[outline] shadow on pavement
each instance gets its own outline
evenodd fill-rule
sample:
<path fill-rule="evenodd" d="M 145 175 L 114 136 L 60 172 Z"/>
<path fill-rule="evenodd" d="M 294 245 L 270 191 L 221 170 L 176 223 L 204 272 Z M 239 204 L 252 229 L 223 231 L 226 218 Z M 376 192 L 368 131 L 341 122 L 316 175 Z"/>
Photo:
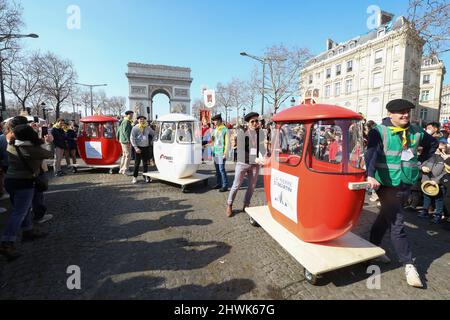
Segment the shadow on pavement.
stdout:
<path fill-rule="evenodd" d="M 205 286 L 197 285 L 186 285 L 169 289 L 165 288 L 157 288 L 164 284 L 165 279 L 161 277 L 150 277 L 141 276 L 115 283 L 110 278 L 106 281 L 103 284 L 95 294 L 93 299 L 146 299 L 169 300 L 177 299 L 178 300 L 234 300 L 254 289 L 255 285 L 253 281 L 246 279 L 234 279 L 217 284 L 216 283 Z"/>

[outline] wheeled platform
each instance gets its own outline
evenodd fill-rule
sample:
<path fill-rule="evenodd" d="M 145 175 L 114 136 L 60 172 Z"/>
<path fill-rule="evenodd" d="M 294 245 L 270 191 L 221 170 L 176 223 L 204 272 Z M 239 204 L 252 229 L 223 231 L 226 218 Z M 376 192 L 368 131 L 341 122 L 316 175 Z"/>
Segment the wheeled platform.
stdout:
<path fill-rule="evenodd" d="M 106 165 L 98 165 L 86 164 L 83 160 L 79 159 L 77 159 L 77 164 L 73 164 L 70 166 L 73 172 L 75 173 L 80 169 L 109 169 L 109 173 L 112 174 L 116 171 L 116 172 L 120 170 L 120 163 L 118 162 L 114 163 L 116 164 Z M 47 164 L 49 167 L 53 167 L 54 160 L 49 160 L 48 159 Z M 63 159 L 62 163 L 65 163 L 65 160 Z"/>
<path fill-rule="evenodd" d="M 177 178 L 172 178 L 161 175 L 158 171 L 153 171 L 151 172 L 145 173 L 142 175 L 149 177 L 153 180 L 153 179 L 158 180 L 169 182 L 175 184 L 180 185 L 181 187 L 182 192 L 187 192 L 186 186 L 203 181 L 204 186 L 208 186 L 208 179 L 212 176 L 196 173 L 189 177 L 179 179 Z"/>
<path fill-rule="evenodd" d="M 376 258 L 386 254 L 383 249 L 374 245 L 358 236 L 350 232 L 339 238 L 331 241 L 320 243 L 309 243 L 302 241 L 273 219 L 267 206 L 246 208 L 246 212 L 250 215 L 251 219 L 255 221 L 291 255 L 304 267 L 304 274 L 307 281 L 311 284 L 316 284 L 319 275 Z"/>

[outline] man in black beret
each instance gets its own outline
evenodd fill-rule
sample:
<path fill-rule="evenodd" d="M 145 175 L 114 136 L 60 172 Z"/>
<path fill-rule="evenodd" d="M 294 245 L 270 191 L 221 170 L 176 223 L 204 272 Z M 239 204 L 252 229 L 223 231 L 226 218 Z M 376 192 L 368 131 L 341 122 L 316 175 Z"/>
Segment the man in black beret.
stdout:
<path fill-rule="evenodd" d="M 405 273 L 408 285 L 415 287 L 424 287 L 413 263 L 412 254 L 404 226 L 404 215 L 403 206 L 406 202 L 410 194 L 411 186 L 415 184 L 419 178 L 419 165 L 431 157 L 438 147 L 438 142 L 421 128 L 410 123 L 411 111 L 415 106 L 409 101 L 402 99 L 395 99 L 386 105 L 389 117 L 384 119 L 381 125 L 378 125 L 369 132 L 367 149 L 365 156 L 368 178 L 370 188 L 376 190 L 381 204 L 381 211 L 371 229 L 370 241 L 379 247 L 387 230 L 389 229 L 392 242 L 400 262 L 405 266 Z M 388 256 L 383 256 L 380 260 L 384 262 L 389 262 Z M 420 156 L 417 151 L 419 147 L 424 148 Z"/>

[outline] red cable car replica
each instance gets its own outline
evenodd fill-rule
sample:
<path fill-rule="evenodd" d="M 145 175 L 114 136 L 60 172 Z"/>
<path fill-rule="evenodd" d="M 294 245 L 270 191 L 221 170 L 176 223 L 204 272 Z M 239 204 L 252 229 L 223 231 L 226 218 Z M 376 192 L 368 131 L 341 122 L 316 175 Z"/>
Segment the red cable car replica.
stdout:
<path fill-rule="evenodd" d="M 116 138 L 116 125 L 118 121 L 116 118 L 99 115 L 94 116 L 90 116 L 80 119 L 80 121 L 83 125 L 77 142 L 79 153 L 84 162 L 89 165 L 110 165 L 115 164 L 120 157 L 122 152 L 121 145 Z"/>
<path fill-rule="evenodd" d="M 341 107 L 322 104 L 302 104 L 283 111 L 273 116 L 276 127 L 272 135 L 272 153 L 265 165 L 266 174 L 264 178 L 266 197 L 271 215 L 275 220 L 298 238 L 306 242 L 323 242 L 335 239 L 347 233 L 358 221 L 364 202 L 366 183 L 366 174 L 363 159 L 363 117 L 359 114 Z"/>

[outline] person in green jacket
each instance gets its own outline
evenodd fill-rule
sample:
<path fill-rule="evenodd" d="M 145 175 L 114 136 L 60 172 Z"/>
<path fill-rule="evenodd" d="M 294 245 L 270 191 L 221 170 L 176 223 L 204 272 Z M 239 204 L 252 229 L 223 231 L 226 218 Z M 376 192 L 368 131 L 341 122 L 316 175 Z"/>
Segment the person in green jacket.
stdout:
<path fill-rule="evenodd" d="M 376 190 L 381 204 L 381 210 L 371 229 L 370 241 L 377 246 L 381 245 L 384 234 L 389 230 L 393 246 L 400 262 L 404 265 L 407 283 L 414 287 L 424 287 L 415 266 L 414 261 L 404 225 L 404 213 L 403 206 L 409 196 L 411 188 L 419 178 L 419 165 L 431 157 L 438 147 L 437 140 L 427 133 L 421 128 L 410 123 L 411 115 L 411 110 L 415 107 L 413 103 L 403 99 L 397 99 L 389 102 L 386 106 L 389 117 L 384 119 L 382 123 L 374 128 L 369 132 L 367 149 L 365 155 L 368 179 L 371 189 Z M 382 262 L 389 263 L 389 259 L 386 255 L 378 259 Z M 418 150 L 419 146 L 423 148 L 422 152 L 419 157 Z"/>
<path fill-rule="evenodd" d="M 224 192 L 228 191 L 228 180 L 225 168 L 226 159 L 229 148 L 229 137 L 228 130 L 224 124 L 223 124 L 221 115 L 219 114 L 211 118 L 215 126 L 212 138 L 214 163 L 215 161 L 216 175 L 217 183 L 214 189 L 219 189 L 219 192 Z"/>
<path fill-rule="evenodd" d="M 131 143 L 130 139 L 131 133 L 133 127 L 132 120 L 134 113 L 133 111 L 126 111 L 123 119 L 121 122 L 117 131 L 117 140 L 121 143 L 122 149 L 122 155 L 119 172 L 120 174 L 129 175 L 133 174 L 129 169 L 131 157 Z"/>

